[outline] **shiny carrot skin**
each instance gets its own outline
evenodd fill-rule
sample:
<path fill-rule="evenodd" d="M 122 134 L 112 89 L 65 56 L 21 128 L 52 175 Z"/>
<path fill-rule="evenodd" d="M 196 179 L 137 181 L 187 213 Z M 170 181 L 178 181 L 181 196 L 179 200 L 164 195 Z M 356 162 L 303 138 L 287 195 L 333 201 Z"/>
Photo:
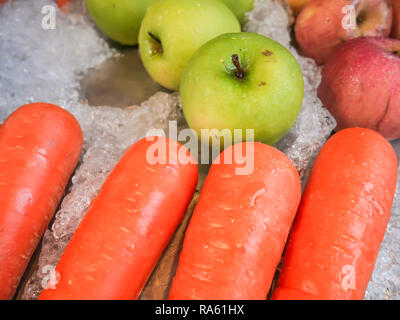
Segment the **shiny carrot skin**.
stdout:
<path fill-rule="evenodd" d="M 396 186 L 397 168 L 397 158 L 391 145 L 379 134 L 368 129 L 353 128 L 343 130 L 336 134 L 325 144 L 317 158 L 311 172 L 285 253 L 277 287 L 273 295 L 273 299 L 316 299 L 325 300 L 338 299 L 342 300 L 353 299 L 362 299 L 374 268 L 375 262 L 388 222 Z"/>
<path fill-rule="evenodd" d="M 292 163 L 283 153 L 272 147 L 259 143 L 247 142 L 227 149 L 217 158 L 222 164 L 213 164 L 204 185 L 198 202 L 186 233 L 177 271 L 169 296 L 170 300 L 225 300 L 248 299 L 261 300 L 266 298 L 279 261 L 301 197 L 301 185 L 298 173 Z M 241 146 L 248 152 L 254 147 L 254 171 L 248 175 L 236 175 L 236 169 L 241 165 L 224 163 L 225 154 Z"/>
<path fill-rule="evenodd" d="M 0 128 L 0 299 L 10 299 L 14 294 L 18 284 L 40 239 L 57 208 L 69 179 L 79 159 L 82 147 L 82 132 L 78 123 L 72 115 L 58 106 L 41 103 L 35 103 L 21 107 L 9 116 Z"/>
<path fill-rule="evenodd" d="M 165 163 L 149 164 L 147 153 L 155 142 L 142 139 L 128 149 L 107 179 L 69 243 L 56 268 L 59 275 L 59 282 L 54 289 L 45 289 L 39 299 L 46 300 L 75 299 L 94 300 L 136 299 L 140 293 L 163 251 L 167 245 L 184 215 L 194 193 L 197 181 L 197 165 L 194 159 L 189 164 L 182 164 L 179 160 L 175 165 L 169 152 L 163 155 Z M 165 141 L 168 151 L 171 146 L 189 154 L 189 151 L 175 141 L 164 138 L 156 138 Z"/>

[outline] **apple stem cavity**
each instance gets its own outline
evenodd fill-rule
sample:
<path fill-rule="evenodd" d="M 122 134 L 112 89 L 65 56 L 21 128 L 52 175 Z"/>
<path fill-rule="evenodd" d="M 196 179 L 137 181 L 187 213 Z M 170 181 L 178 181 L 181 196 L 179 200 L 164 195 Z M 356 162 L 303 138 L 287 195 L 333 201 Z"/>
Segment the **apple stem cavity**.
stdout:
<path fill-rule="evenodd" d="M 155 46 L 154 47 L 151 53 L 151 55 L 155 55 L 163 52 L 162 45 L 161 41 L 152 33 L 150 32 L 148 32 L 148 34 L 154 41 Z"/>
<path fill-rule="evenodd" d="M 366 19 L 366 13 L 365 11 L 361 11 L 357 17 L 356 20 L 357 25 L 360 26 L 363 24 Z"/>
<path fill-rule="evenodd" d="M 237 54 L 233 54 L 232 57 L 232 62 L 236 69 L 236 70 L 234 74 L 237 79 L 242 80 L 244 79 L 245 75 L 245 73 L 240 64 L 239 60 L 239 56 Z"/>

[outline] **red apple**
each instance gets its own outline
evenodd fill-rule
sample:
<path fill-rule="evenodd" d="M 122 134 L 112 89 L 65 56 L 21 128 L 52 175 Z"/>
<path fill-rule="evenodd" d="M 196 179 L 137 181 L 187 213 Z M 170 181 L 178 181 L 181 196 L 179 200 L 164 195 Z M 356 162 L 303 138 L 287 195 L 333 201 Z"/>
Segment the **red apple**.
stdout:
<path fill-rule="evenodd" d="M 394 38 L 400 39 L 400 0 L 392 0 L 393 19 L 392 34 L 390 35 Z"/>
<path fill-rule="evenodd" d="M 294 14 L 297 15 L 299 14 L 302 9 L 310 0 L 287 0 L 287 2 L 291 8 Z"/>
<path fill-rule="evenodd" d="M 322 81 L 318 89 L 318 95 L 324 105 L 336 119 L 338 124 L 336 130 L 357 126 L 376 130 L 389 140 L 400 138 L 400 40 L 374 37 L 361 37 L 346 42 L 339 46 L 329 58 L 323 68 L 322 75 Z"/>
<path fill-rule="evenodd" d="M 323 64 L 336 46 L 346 40 L 362 36 L 379 36 L 386 37 L 390 34 L 392 23 L 392 12 L 390 0 L 313 0 L 304 7 L 296 21 L 295 30 L 296 38 L 300 47 L 308 57 L 315 59 L 317 63 Z"/>

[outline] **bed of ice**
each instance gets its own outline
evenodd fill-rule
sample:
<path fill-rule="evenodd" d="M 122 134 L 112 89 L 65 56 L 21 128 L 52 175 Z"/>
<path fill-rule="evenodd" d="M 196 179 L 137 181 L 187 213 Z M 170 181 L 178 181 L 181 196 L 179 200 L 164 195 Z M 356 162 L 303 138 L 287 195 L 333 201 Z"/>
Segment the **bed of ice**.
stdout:
<path fill-rule="evenodd" d="M 48 275 L 42 268 L 48 266 L 55 266 L 66 245 L 106 177 L 128 146 L 145 135 L 149 129 L 156 128 L 166 129 L 170 120 L 183 120 L 178 94 L 158 93 L 140 105 L 123 109 L 108 107 L 93 107 L 79 99 L 79 81 L 88 70 L 96 67 L 109 58 L 119 54 L 110 47 L 84 13 L 81 0 L 76 1 L 74 10 L 69 15 L 56 10 L 56 30 L 44 30 L 41 25 L 43 5 L 54 5 L 52 0 L 16 0 L 0 7 L 0 123 L 16 108 L 26 103 L 43 101 L 60 105 L 75 115 L 82 127 L 84 134 L 84 152 L 71 184 L 50 228 L 45 233 L 39 253 L 38 266 L 23 288 L 21 297 L 25 299 L 36 299 L 41 290 L 43 281 Z M 277 146 L 291 158 L 302 176 L 306 176 L 314 157 L 335 126 L 334 120 L 322 106 L 316 95 L 316 89 L 320 81 L 320 69 L 312 60 L 299 56 L 295 49 L 291 47 L 288 29 L 291 19 L 281 1 L 273 0 L 257 0 L 254 10 L 248 14 L 249 21 L 245 29 L 271 37 L 290 49 L 301 65 L 305 80 L 305 95 L 303 108 L 297 122 L 290 132 Z M 400 193 L 397 193 L 391 219 L 365 299 L 400 299 Z"/>

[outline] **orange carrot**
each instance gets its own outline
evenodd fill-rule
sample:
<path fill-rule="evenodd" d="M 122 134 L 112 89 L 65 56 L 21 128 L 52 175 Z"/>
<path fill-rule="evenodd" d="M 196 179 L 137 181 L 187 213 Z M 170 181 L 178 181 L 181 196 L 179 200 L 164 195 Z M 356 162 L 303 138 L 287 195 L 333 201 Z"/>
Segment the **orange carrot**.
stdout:
<path fill-rule="evenodd" d="M 149 162 L 148 155 L 155 143 L 144 139 L 136 143 L 126 152 L 105 182 L 67 247 L 56 268 L 59 275 L 59 282 L 54 289 L 48 288 L 41 293 L 40 300 L 75 299 L 133 299 L 137 298 L 166 246 L 180 222 L 192 198 L 197 182 L 197 166 L 193 157 L 190 163 L 184 165 L 179 161 L 173 164 L 174 158 L 170 152 L 157 154 L 165 160 L 160 163 Z M 176 142 L 165 138 L 157 138 L 157 143 L 165 141 L 167 151 L 179 149 L 179 154 L 184 153 L 189 156 L 189 151 Z"/>
<path fill-rule="evenodd" d="M 247 142 L 227 149 L 216 159 L 222 164 L 213 164 L 203 187 L 200 198 L 186 233 L 177 271 L 168 299 L 200 299 L 223 299 L 266 299 L 276 268 L 278 264 L 301 197 L 301 185 L 297 171 L 289 159 L 277 149 L 260 143 Z M 254 152 L 254 171 L 247 175 L 236 175 L 236 169 L 242 165 L 223 163 L 227 153 L 235 153 L 236 148 L 243 148 L 247 159 L 250 152 Z"/>
<path fill-rule="evenodd" d="M 41 103 L 36 103 L 21 107 L 11 115 L 0 128 L 0 299 L 11 299 L 28 263 L 30 258 L 53 215 L 61 199 L 68 181 L 79 159 L 82 146 L 82 134 L 79 124 L 72 115 L 58 106 Z"/>
<path fill-rule="evenodd" d="M 356 128 L 342 130 L 333 136 L 322 149 L 312 169 L 286 250 L 277 287 L 273 295 L 273 299 L 362 299 L 374 268 L 375 262 L 388 222 L 396 185 L 397 169 L 397 157 L 391 145 L 380 135 L 372 130 Z"/>
<path fill-rule="evenodd" d="M 63 7 L 71 2 L 71 0 L 56 0 L 56 2 L 59 8 L 63 8 Z"/>

